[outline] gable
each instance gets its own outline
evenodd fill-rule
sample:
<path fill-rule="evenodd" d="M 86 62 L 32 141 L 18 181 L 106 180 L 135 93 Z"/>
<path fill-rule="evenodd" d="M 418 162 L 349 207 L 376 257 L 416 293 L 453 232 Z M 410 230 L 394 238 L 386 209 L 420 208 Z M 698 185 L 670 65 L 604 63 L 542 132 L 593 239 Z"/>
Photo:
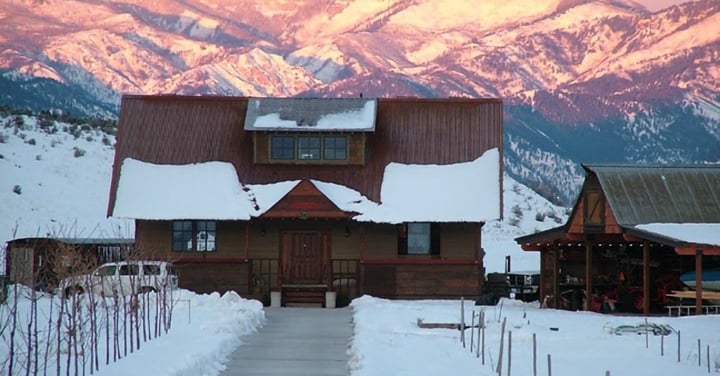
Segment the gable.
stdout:
<path fill-rule="evenodd" d="M 347 213 L 341 210 L 312 183 L 308 180 L 302 180 L 273 206 L 260 216 L 262 218 L 298 218 L 302 219 L 317 218 L 350 218 L 352 213 Z"/>
<path fill-rule="evenodd" d="M 585 166 L 586 170 L 596 177 L 618 224 L 626 226 L 650 223 L 720 223 L 720 166 L 711 165 L 673 166 L 606 166 Z"/>

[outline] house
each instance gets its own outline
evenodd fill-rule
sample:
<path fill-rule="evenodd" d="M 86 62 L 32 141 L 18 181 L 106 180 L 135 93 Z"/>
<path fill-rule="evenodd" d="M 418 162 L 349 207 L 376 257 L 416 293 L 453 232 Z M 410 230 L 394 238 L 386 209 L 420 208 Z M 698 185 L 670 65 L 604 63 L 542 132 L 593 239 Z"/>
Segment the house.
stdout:
<path fill-rule="evenodd" d="M 134 245 L 134 240 L 125 238 L 71 238 L 49 237 L 26 237 L 9 240 L 6 245 L 5 273 L 11 283 L 19 283 L 28 286 L 36 286 L 42 289 L 51 289 L 57 286 L 59 279 L 66 277 L 68 273 L 73 272 L 72 268 L 80 267 L 88 269 L 103 263 L 124 260 L 133 255 Z"/>
<path fill-rule="evenodd" d="M 668 306 L 668 292 L 682 288 L 678 275 L 693 270 L 699 280 L 703 268 L 720 267 L 720 165 L 692 165 L 676 166 L 654 165 L 583 165 L 587 176 L 567 223 L 562 226 L 515 239 L 525 251 L 541 251 L 541 278 L 540 295 L 550 307 L 601 310 L 603 302 L 615 301 L 621 310 L 648 313 Z M 697 314 L 702 310 L 701 287 L 694 296 Z M 588 303 L 583 307 L 582 299 Z"/>
<path fill-rule="evenodd" d="M 347 299 L 361 293 L 393 298 L 478 296 L 483 277 L 481 229 L 485 222 L 501 217 L 502 101 L 495 99 L 354 98 L 350 99 L 155 96 L 129 96 L 122 97 L 108 216 L 135 219 L 137 249 L 147 257 L 173 260 L 178 268 L 180 286 L 202 292 L 234 290 L 242 295 L 263 298 L 272 290 L 282 292 L 283 303 L 317 302 L 329 290 Z"/>

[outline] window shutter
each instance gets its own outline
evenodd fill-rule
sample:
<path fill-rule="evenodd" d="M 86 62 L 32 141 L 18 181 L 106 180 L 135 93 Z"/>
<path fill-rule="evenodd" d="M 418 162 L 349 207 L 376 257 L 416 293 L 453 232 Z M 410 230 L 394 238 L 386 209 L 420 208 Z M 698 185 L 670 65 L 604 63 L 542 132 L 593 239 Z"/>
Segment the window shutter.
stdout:
<path fill-rule="evenodd" d="M 441 242 L 440 239 L 441 227 L 440 223 L 431 223 L 430 230 L 431 255 L 440 255 Z"/>
<path fill-rule="evenodd" d="M 406 228 L 405 224 L 399 224 L 397 227 L 397 241 L 398 255 L 407 255 L 407 239 Z"/>

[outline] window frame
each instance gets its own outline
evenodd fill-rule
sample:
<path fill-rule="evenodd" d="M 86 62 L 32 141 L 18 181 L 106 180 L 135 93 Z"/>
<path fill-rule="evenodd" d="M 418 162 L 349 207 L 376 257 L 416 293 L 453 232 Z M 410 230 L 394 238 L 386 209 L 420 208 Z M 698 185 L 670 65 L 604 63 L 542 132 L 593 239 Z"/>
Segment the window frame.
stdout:
<path fill-rule="evenodd" d="M 329 161 L 347 161 L 349 152 L 348 147 L 348 137 L 345 135 L 328 135 L 323 137 L 322 141 L 322 159 Z M 342 148 L 337 146 L 337 140 L 343 140 L 344 145 Z M 343 158 L 337 158 L 337 153 L 342 150 Z M 333 140 L 333 145 L 329 147 L 328 142 L 329 140 Z M 333 154 L 332 158 L 328 156 L 330 150 Z"/>
<path fill-rule="evenodd" d="M 314 161 L 323 160 L 323 136 L 319 135 L 297 135 L 296 138 L 297 152 L 296 159 L 302 161 Z M 316 145 L 311 145 L 311 143 L 316 143 Z"/>
<path fill-rule="evenodd" d="M 294 161 L 297 157 L 297 141 L 294 135 L 281 134 L 279 135 L 270 135 L 269 142 L 269 159 L 275 161 Z M 276 151 L 280 154 L 282 155 L 276 155 Z M 276 146 L 275 141 L 279 141 Z"/>
<path fill-rule="evenodd" d="M 204 253 L 217 251 L 217 221 L 207 220 L 176 220 L 172 222 L 172 252 L 200 252 Z M 203 239 L 200 236 L 201 232 L 209 236 Z M 186 229 L 189 222 L 190 230 Z M 185 235 L 179 238 L 178 234 Z M 212 243 L 212 247 L 208 246 Z M 186 236 L 189 234 L 189 238 Z"/>

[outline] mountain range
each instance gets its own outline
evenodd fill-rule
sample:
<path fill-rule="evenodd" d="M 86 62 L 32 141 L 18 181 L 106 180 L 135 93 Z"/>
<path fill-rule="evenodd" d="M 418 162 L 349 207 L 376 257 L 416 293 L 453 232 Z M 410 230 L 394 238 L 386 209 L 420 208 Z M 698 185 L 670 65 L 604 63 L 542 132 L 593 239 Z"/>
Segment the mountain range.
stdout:
<path fill-rule="evenodd" d="M 368 97 L 405 96 L 432 97 L 501 97 L 505 104 L 505 172 L 556 202 L 571 204 L 582 180 L 581 163 L 713 163 L 720 159 L 720 1 L 697 0 L 654 12 L 627 0 L 313 0 L 242 0 L 230 2 L 218 0 L 6 0 L 0 4 L 0 104 L 41 110 L 53 108 L 80 115 L 116 117 L 122 93 L 148 93 L 203 95 Z"/>

